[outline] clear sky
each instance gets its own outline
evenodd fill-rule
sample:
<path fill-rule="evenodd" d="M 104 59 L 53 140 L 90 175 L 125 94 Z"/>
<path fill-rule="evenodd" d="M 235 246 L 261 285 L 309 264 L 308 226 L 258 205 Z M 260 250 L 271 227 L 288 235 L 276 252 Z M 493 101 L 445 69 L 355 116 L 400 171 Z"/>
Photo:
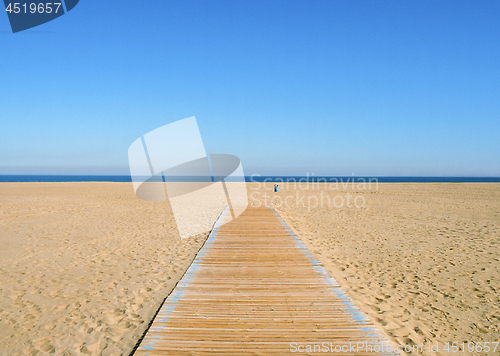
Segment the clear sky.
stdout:
<path fill-rule="evenodd" d="M 269 1 L 243 0 L 189 1 L 145 0 L 83 1 L 65 16 L 33 29 L 12 35 L 6 12 L 0 15 L 0 174 L 128 174 L 127 149 L 134 140 L 157 127 L 195 115 L 208 153 L 232 153 L 240 157 L 246 174 L 277 175 L 300 175 L 449 176 L 500 176 L 500 1 L 351 1 Z"/>

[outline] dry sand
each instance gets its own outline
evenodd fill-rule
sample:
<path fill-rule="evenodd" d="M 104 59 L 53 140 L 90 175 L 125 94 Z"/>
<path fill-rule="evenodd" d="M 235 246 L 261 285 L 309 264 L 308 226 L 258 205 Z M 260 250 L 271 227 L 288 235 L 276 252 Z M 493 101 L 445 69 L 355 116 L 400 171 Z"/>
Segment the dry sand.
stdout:
<path fill-rule="evenodd" d="M 0 355 L 128 355 L 158 308 L 188 266 L 205 239 L 204 235 L 180 240 L 170 208 L 166 203 L 141 201 L 135 197 L 130 183 L 0 183 Z M 251 205 L 264 203 L 265 196 L 347 292 L 392 341 L 402 344 L 427 344 L 452 341 L 498 341 L 500 320 L 500 184 L 380 184 L 370 188 L 304 184 L 295 187 L 281 185 L 279 194 L 251 183 L 249 190 Z"/>
<path fill-rule="evenodd" d="M 128 355 L 147 327 L 157 309 L 187 268 L 205 239 L 206 235 L 180 240 L 170 207 L 164 202 L 150 202 L 136 199 L 131 183 L 0 183 L 0 355 Z"/>
<path fill-rule="evenodd" d="M 271 203 L 348 294 L 391 340 L 401 345 L 426 345 L 440 343 L 440 354 L 451 355 L 455 353 L 443 352 L 445 342 L 500 342 L 500 184 L 487 183 L 479 184 L 383 184 L 338 186 L 331 184 L 281 185 L 279 194 L 254 184 L 249 189 L 252 204 Z M 500 354 L 500 345 L 496 352 L 491 354 Z M 430 354 L 425 348 L 423 354 Z M 479 352 L 465 354 L 485 354 Z"/>

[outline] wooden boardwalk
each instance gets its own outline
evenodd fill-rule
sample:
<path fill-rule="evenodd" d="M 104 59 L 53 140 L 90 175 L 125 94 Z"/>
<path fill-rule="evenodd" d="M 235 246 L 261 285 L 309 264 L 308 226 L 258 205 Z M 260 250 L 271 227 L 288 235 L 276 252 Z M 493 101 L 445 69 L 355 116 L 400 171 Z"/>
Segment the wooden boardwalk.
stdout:
<path fill-rule="evenodd" d="M 205 244 L 188 270 L 159 311 L 146 335 L 134 355 L 284 355 L 288 354 L 382 355 L 399 355 L 378 330 L 350 300 L 335 281 L 312 255 L 274 210 L 268 207 L 258 208 L 249 208 L 236 219 L 226 224 L 220 225 L 229 214 L 228 209 L 222 214 Z"/>

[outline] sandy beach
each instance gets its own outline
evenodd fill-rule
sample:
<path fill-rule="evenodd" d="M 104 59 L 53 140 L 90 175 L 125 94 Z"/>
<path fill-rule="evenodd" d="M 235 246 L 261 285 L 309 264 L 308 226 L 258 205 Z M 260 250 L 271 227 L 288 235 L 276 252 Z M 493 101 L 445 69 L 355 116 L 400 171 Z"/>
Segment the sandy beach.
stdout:
<path fill-rule="evenodd" d="M 253 206 L 266 202 L 276 208 L 312 252 L 357 304 L 379 327 L 384 334 L 399 345 L 426 345 L 440 343 L 440 350 L 444 351 L 444 342 L 491 342 L 500 340 L 500 184 L 386 183 L 345 185 L 337 184 L 281 184 L 280 193 L 271 193 L 271 183 L 266 186 L 255 183 L 249 191 L 253 196 Z M 440 352 L 445 355 L 454 353 Z"/>
<path fill-rule="evenodd" d="M 0 183 L 0 274 L 0 355 L 128 355 L 144 332 L 158 308 L 187 268 L 204 241 L 206 234 L 184 239 L 179 238 L 173 215 L 168 203 L 142 201 L 136 198 L 130 183 Z M 402 344 L 499 341 L 500 336 L 500 184 L 384 184 L 337 186 L 330 184 L 280 184 L 280 193 L 272 193 L 272 184 L 251 183 L 248 187 L 250 205 L 255 206 L 266 203 L 273 206 L 356 303 L 392 341 Z"/>
<path fill-rule="evenodd" d="M 204 241 L 206 234 L 184 240 L 179 238 L 174 219 L 168 203 L 143 201 L 136 198 L 130 183 L 1 183 L 0 188 L 0 244 L 0 272 L 2 276 L 0 288 L 0 355 L 128 355 L 147 327 L 160 305 L 187 268 Z"/>

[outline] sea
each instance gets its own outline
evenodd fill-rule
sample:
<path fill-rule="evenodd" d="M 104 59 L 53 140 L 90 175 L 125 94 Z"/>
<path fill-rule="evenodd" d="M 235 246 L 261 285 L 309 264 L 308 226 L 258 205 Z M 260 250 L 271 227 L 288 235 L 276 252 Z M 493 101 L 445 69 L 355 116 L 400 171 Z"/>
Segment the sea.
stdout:
<path fill-rule="evenodd" d="M 351 182 L 376 181 L 380 183 L 473 183 L 500 182 L 500 177 L 409 177 L 373 176 L 277 176 L 266 176 L 254 175 L 245 177 L 246 182 L 273 182 L 277 183 L 286 182 Z M 132 182 L 131 176 L 119 175 L 0 175 L 0 182 Z"/>

